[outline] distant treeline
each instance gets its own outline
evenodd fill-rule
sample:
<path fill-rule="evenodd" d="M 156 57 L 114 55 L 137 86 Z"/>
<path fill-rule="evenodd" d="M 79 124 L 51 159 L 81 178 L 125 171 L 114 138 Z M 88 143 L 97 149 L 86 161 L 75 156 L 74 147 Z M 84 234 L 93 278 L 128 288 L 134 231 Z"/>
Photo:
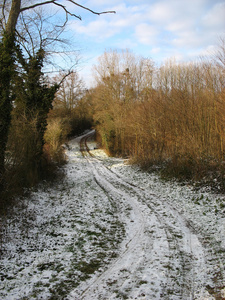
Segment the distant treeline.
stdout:
<path fill-rule="evenodd" d="M 33 186 L 48 175 L 53 173 L 56 166 L 64 161 L 64 152 L 62 145 L 70 136 L 79 134 L 86 129 L 94 126 L 104 148 L 112 155 L 121 155 L 149 170 L 156 167 L 160 169 L 163 175 L 167 177 L 176 177 L 183 180 L 199 180 L 211 185 L 214 184 L 225 192 L 225 44 L 222 39 L 216 51 L 211 57 L 190 63 L 178 63 L 174 60 L 170 60 L 160 66 L 156 66 L 152 60 L 136 56 L 129 51 L 118 52 L 112 51 L 104 53 L 99 59 L 98 65 L 94 66 L 94 74 L 96 82 L 95 88 L 87 90 L 76 72 L 72 73 L 68 76 L 60 74 L 49 82 L 42 72 L 42 52 L 24 64 L 24 71 L 15 75 L 14 98 L 11 116 L 11 123 L 6 150 L 5 165 L 4 190 L 1 194 L 0 204 L 4 203 L 11 194 L 17 193 L 21 188 Z"/>
<path fill-rule="evenodd" d="M 221 189 L 225 190 L 225 139 L 225 44 L 222 40 L 213 56 L 190 63 L 178 63 L 174 60 L 170 60 L 159 67 L 155 66 L 152 60 L 138 57 L 127 51 L 123 52 L 111 51 L 99 57 L 99 64 L 95 66 L 96 86 L 90 93 L 94 110 L 94 120 L 97 131 L 101 138 L 102 144 L 110 154 L 127 156 L 134 162 L 148 169 L 153 166 L 160 166 L 164 175 L 186 179 L 203 180 L 211 182 L 220 181 Z"/>

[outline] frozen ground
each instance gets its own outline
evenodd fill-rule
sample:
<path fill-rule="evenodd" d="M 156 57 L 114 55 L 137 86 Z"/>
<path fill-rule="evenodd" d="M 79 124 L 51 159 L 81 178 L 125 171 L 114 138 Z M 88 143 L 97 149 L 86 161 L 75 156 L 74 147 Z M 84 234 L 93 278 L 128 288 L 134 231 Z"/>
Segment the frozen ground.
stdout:
<path fill-rule="evenodd" d="M 162 181 L 154 174 L 148 174 L 127 164 L 123 159 L 108 158 L 102 150 L 95 149 L 95 143 L 91 140 L 92 132 L 85 136 L 72 140 L 67 150 L 68 162 L 65 168 L 66 176 L 53 187 L 45 184 L 33 191 L 29 199 L 18 200 L 18 205 L 6 220 L 1 219 L 1 235 L 0 284 L 0 300 L 23 299 L 56 299 L 75 300 L 122 299 L 143 299 L 154 300 L 161 299 L 176 300 L 196 299 L 200 300 L 213 299 L 225 299 L 225 195 L 216 195 L 203 190 L 197 192 L 191 187 Z"/>

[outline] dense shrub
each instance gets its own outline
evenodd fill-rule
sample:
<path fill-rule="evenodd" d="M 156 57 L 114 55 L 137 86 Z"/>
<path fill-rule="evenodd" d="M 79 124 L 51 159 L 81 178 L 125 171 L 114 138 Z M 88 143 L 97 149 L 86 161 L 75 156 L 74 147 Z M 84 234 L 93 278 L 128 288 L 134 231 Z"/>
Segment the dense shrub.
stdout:
<path fill-rule="evenodd" d="M 191 180 L 201 180 L 207 177 L 216 178 L 223 182 L 225 151 L 225 86 L 224 75 L 225 65 L 221 63 L 225 59 L 203 61 L 196 63 L 181 63 L 171 60 L 159 67 L 155 67 L 153 63 L 149 60 L 138 58 L 128 52 L 123 53 L 114 51 L 104 54 L 99 60 L 99 65 L 95 66 L 97 87 L 92 91 L 92 97 L 95 109 L 94 118 L 97 130 L 101 137 L 103 145 L 111 153 L 130 157 L 132 161 L 147 169 L 155 165 L 161 166 L 164 176 L 174 177 Z M 223 52 L 218 52 L 225 57 L 225 48 L 222 47 Z"/>

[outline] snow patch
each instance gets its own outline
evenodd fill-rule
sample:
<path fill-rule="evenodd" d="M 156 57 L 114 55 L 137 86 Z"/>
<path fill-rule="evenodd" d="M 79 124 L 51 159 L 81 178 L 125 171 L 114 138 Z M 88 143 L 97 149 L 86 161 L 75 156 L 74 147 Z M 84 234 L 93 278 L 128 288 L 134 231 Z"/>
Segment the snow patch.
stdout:
<path fill-rule="evenodd" d="M 0 276 L 1 281 L 0 298 L 5 300 L 18 299 L 143 299 L 196 299 L 201 300 L 221 298 L 225 297 L 225 196 L 209 193 L 204 190 L 196 191 L 191 187 L 163 181 L 155 174 L 148 174 L 133 166 L 129 166 L 123 159 L 107 157 L 104 151 L 97 149 L 93 141 L 87 140 L 91 155 L 83 156 L 80 150 L 81 136 L 69 142 L 67 152 L 68 162 L 65 168 L 66 177 L 52 187 L 46 183 L 35 189 L 27 199 L 20 199 L 9 216 L 1 217 L 1 243 Z"/>

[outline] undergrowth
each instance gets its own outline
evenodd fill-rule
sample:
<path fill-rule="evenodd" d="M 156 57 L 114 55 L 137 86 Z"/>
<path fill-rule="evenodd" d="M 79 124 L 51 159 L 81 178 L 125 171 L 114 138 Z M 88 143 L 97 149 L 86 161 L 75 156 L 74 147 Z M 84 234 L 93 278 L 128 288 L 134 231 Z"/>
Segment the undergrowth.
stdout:
<path fill-rule="evenodd" d="M 197 188 L 204 187 L 209 187 L 212 191 L 220 193 L 225 193 L 225 166 L 223 162 L 222 163 L 218 161 L 209 159 L 203 159 L 195 160 L 190 157 L 187 158 L 183 157 L 182 158 L 173 160 L 169 160 L 165 162 L 165 163 L 161 165 L 160 174 L 163 179 L 175 179 L 181 182 L 187 182 L 193 184 Z"/>

